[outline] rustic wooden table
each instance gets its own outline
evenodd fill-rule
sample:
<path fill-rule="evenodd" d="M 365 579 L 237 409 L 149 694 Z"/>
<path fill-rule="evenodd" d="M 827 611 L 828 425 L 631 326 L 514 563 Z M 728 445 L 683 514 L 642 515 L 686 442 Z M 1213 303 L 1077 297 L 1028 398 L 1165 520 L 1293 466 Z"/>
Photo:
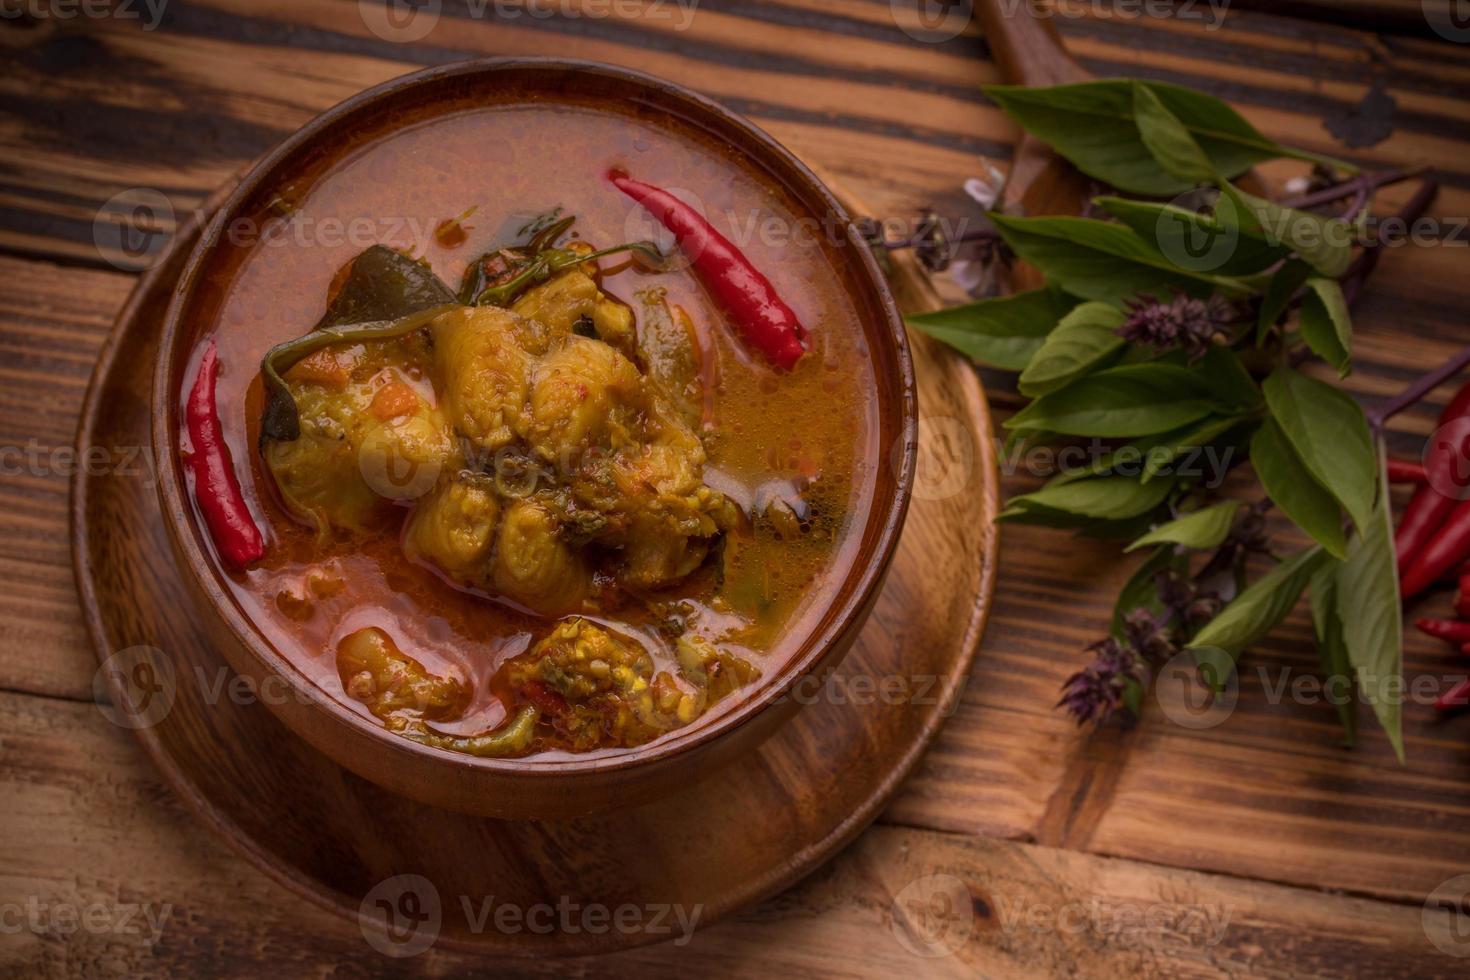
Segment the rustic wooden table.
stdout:
<path fill-rule="evenodd" d="M 183 215 L 253 158 L 321 110 L 367 86 L 424 65 L 498 54 L 568 55 L 630 65 L 686 83 L 745 113 L 887 216 L 959 205 L 961 179 L 1007 159 L 1015 131 L 978 89 L 997 75 L 975 26 L 939 43 L 919 28 L 912 0 L 742 0 L 501 3 L 446 0 L 434 31 L 413 41 L 384 40 L 366 26 L 356 0 L 165 0 L 157 29 L 148 29 L 159 3 L 123 2 L 101 18 L 59 1 L 0 4 L 0 283 L 0 622 L 0 963 L 16 973 L 389 974 L 406 966 L 371 953 L 357 929 L 284 891 L 195 824 L 129 736 L 93 706 L 94 659 L 79 621 L 68 550 L 66 499 L 75 421 L 96 353 L 134 278 L 100 259 L 93 222 L 101 204 L 127 188 L 155 188 Z M 800 886 L 678 946 L 649 947 L 597 961 L 496 963 L 435 949 L 406 964 L 430 974 L 677 976 L 691 969 L 723 975 L 1266 975 L 1465 976 L 1470 948 L 1447 907 L 1426 909 L 1426 896 L 1470 867 L 1470 717 L 1440 721 L 1424 703 L 1405 708 L 1408 760 L 1401 766 L 1374 730 L 1351 752 L 1339 748 L 1331 707 L 1273 693 L 1278 678 L 1316 670 L 1304 613 L 1252 652 L 1235 713 L 1219 727 L 1190 731 L 1150 705 L 1136 730 L 1079 731 L 1050 705 L 1085 644 L 1103 631 L 1110 600 L 1128 569 L 1112 547 L 1035 529 L 1006 529 L 995 611 L 962 705 L 888 812 L 855 845 Z M 1199 86 L 1233 102 L 1272 137 L 1376 165 L 1433 164 L 1446 184 L 1434 212 L 1451 232 L 1470 207 L 1470 42 L 1470 25 L 1454 32 L 1449 2 L 1422 4 L 1451 40 L 1426 29 L 1417 1 L 1289 5 L 1292 16 L 1210 6 L 1070 3 L 1058 24 L 1072 52 L 1096 75 L 1129 74 Z M 1470 254 L 1461 219 L 1458 245 L 1390 249 L 1359 308 L 1359 367 L 1348 386 L 1368 400 L 1390 392 L 1470 339 Z M 1393 99 L 1387 139 L 1353 149 L 1333 137 L 1371 90 Z M 1412 635 L 1405 657 L 1409 677 L 1442 677 L 1466 669 L 1443 647 Z M 1396 421 L 1395 447 L 1413 453 L 1447 393 Z M 936 874 L 959 879 L 970 903 L 919 902 Z M 987 377 L 998 412 L 1016 404 L 1003 379 Z M 926 937 L 949 955 L 917 958 Z M 147 917 L 164 915 L 156 944 Z"/>

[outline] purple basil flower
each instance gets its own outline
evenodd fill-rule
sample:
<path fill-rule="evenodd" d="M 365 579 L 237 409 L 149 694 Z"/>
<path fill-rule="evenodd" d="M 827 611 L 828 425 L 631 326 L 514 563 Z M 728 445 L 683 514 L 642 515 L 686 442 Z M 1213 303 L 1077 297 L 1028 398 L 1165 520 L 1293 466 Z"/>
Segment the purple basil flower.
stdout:
<path fill-rule="evenodd" d="M 1094 660 L 1064 683 L 1062 696 L 1058 703 L 1076 718 L 1079 724 L 1104 720 L 1117 709 L 1130 682 L 1143 683 L 1146 675 L 1143 658 L 1132 648 L 1121 643 L 1115 638 L 1110 637 L 1087 648 L 1094 653 Z"/>
<path fill-rule="evenodd" d="M 1131 342 L 1161 350 L 1180 349 L 1185 351 L 1192 362 L 1205 355 L 1219 334 L 1229 334 L 1229 327 L 1240 320 L 1240 313 L 1232 303 L 1220 296 L 1212 296 L 1205 300 L 1196 299 L 1180 293 L 1167 302 L 1150 297 L 1125 302 L 1129 317 L 1117 331 L 1118 335 Z"/>

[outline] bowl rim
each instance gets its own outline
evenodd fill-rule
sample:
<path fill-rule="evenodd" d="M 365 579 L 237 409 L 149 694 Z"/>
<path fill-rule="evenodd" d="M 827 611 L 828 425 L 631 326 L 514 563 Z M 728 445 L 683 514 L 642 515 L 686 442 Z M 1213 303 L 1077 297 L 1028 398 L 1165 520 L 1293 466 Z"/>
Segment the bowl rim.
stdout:
<path fill-rule="evenodd" d="M 257 664 L 289 684 L 296 702 L 324 711 L 330 722 L 373 740 L 390 754 L 441 767 L 545 780 L 581 773 L 608 774 L 668 761 L 716 742 L 788 697 L 796 686 L 820 668 L 845 635 L 866 618 L 892 560 L 912 496 L 917 454 L 918 410 L 913 362 L 904 323 L 885 276 L 850 214 L 825 184 L 787 148 L 742 115 L 680 84 L 641 71 L 589 60 L 548 57 L 495 57 L 432 67 L 398 76 L 357 93 L 310 120 L 251 165 L 206 224 L 181 273 L 163 323 L 152 379 L 152 440 L 158 472 L 157 490 L 167 531 L 186 575 L 202 592 L 230 633 Z M 899 449 L 880 443 L 878 464 L 896 468 L 895 493 L 890 501 L 874 500 L 866 528 L 882 515 L 870 562 L 856 564 L 844 581 L 846 597 L 808 638 L 802 649 L 753 695 L 709 721 L 626 750 L 541 761 L 524 758 L 484 758 L 429 746 L 395 735 L 332 697 L 271 643 L 224 586 L 219 562 L 199 544 L 205 535 L 179 476 L 181 464 L 177 437 L 178 399 L 172 369 L 183 328 L 182 315 L 197 290 L 198 280 L 228 222 L 296 153 L 329 136 L 340 123 L 404 92 L 464 76 L 525 71 L 580 74 L 631 84 L 683 104 L 691 112 L 687 122 L 707 128 L 708 116 L 759 143 L 773 162 L 789 171 L 772 178 L 794 178 L 834 216 L 843 236 L 838 245 L 853 248 L 864 283 L 872 289 L 884 322 L 875 339 L 890 346 L 899 377 L 890 410 L 897 412 Z M 767 160 L 752 164 L 766 170 Z"/>

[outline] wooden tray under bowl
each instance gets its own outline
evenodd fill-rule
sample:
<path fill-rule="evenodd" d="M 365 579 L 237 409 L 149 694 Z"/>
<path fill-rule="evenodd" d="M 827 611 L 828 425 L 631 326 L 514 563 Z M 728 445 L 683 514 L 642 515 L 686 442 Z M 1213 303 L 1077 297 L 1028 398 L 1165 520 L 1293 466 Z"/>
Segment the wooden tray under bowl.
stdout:
<path fill-rule="evenodd" d="M 133 728 L 161 772 L 206 824 L 282 885 L 358 921 L 368 942 L 387 953 L 412 954 L 433 941 L 454 947 L 545 956 L 610 951 L 678 936 L 680 911 L 702 928 L 724 915 L 782 890 L 823 864 L 873 820 L 917 761 L 961 696 L 989 609 L 996 567 L 997 472 L 985 396 L 966 362 L 924 337 L 913 336 L 921 420 L 918 480 L 912 505 L 886 585 L 853 651 L 807 706 L 752 756 L 651 805 L 562 822 L 506 822 L 438 810 L 397 797 L 333 764 L 283 728 L 267 707 L 231 688 L 231 673 L 186 613 L 185 588 L 172 561 L 151 480 L 79 470 L 72 487 L 73 556 L 84 616 L 100 662 L 98 694 L 121 727 Z M 78 429 L 78 450 L 149 445 L 149 388 L 159 329 L 175 281 L 200 232 L 197 222 L 181 229 L 169 254 L 139 281 L 99 358 Z M 938 302 L 928 281 L 906 258 L 897 257 L 891 283 L 905 311 L 932 309 Z M 593 905 L 608 910 L 604 918 L 582 918 Z"/>

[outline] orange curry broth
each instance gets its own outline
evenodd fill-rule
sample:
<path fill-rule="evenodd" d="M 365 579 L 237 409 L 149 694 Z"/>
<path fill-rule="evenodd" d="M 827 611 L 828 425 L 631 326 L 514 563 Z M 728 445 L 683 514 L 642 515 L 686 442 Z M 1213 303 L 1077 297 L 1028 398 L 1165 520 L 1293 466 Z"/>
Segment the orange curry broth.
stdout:
<path fill-rule="evenodd" d="M 258 365 L 267 348 L 310 331 L 325 309 L 334 275 L 369 245 L 380 242 L 425 259 L 456 292 L 467 265 L 494 244 L 505 244 L 528 218 L 558 206 L 577 218 L 576 234 L 599 247 L 666 233 L 603 178 L 616 165 L 655 185 L 692 192 L 711 221 L 765 273 L 810 331 L 810 350 L 791 374 L 779 376 L 746 351 L 688 270 L 646 273 L 616 259 L 602 259 L 604 290 L 642 314 L 635 292 L 658 286 L 691 316 L 717 360 L 712 427 L 702 433 L 708 453 L 707 480 L 746 508 L 759 485 L 804 476 L 817 478 L 803 494 L 819 516 L 796 542 L 743 532 L 737 557 L 728 565 L 724 593 L 739 607 L 759 606 L 754 628 L 721 640 L 720 627 L 739 621 L 710 607 L 714 577 L 702 570 L 660 596 L 694 602 L 702 632 L 760 669 L 762 679 L 711 707 L 695 726 L 751 696 L 799 651 L 855 559 L 881 459 L 872 369 L 859 316 L 815 227 L 801 237 L 784 238 L 780 229 L 794 227 L 793 201 L 726 158 L 718 145 L 672 119 L 657 126 L 617 111 L 542 105 L 505 105 L 441 116 L 370 142 L 287 190 L 296 223 L 278 239 L 237 248 L 226 280 L 208 284 L 220 294 L 213 326 L 222 367 L 217 396 L 225 432 L 252 508 L 267 528 L 268 554 L 247 572 L 228 575 L 237 602 L 283 656 L 337 700 L 370 718 L 366 708 L 343 692 L 334 661 L 338 640 L 361 627 L 380 626 L 432 673 L 457 672 L 473 686 L 474 697 L 463 719 L 435 727 L 464 735 L 498 727 L 508 716 L 496 670 L 550 631 L 553 622 L 460 590 L 402 556 L 397 535 L 339 536 L 324 544 L 282 510 L 255 448 L 261 399 Z M 589 617 L 646 640 L 659 669 L 678 669 L 637 601 Z M 318 567 L 337 572 L 346 587 L 289 615 L 277 596 L 303 593 L 307 574 Z M 460 219 L 463 234 L 434 234 L 447 219 Z"/>

